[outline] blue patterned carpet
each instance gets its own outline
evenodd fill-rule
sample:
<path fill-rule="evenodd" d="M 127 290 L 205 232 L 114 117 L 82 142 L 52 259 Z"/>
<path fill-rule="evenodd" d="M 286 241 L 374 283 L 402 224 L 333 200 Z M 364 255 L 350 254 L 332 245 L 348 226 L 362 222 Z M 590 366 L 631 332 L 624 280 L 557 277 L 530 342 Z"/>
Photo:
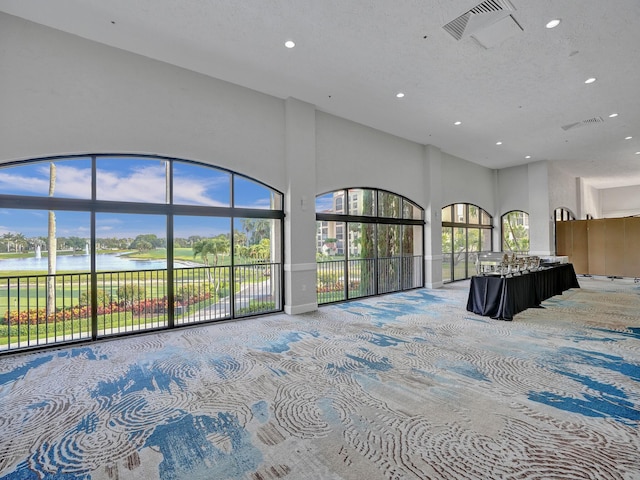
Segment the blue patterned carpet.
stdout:
<path fill-rule="evenodd" d="M 279 315 L 102 342 L 91 345 L 0 358 L 0 479 L 213 479 L 286 480 L 341 479 L 640 479 L 640 288 L 633 284 L 580 278 L 581 287 L 547 301 L 542 308 L 525 311 L 507 323 L 471 314 L 465 310 L 468 282 L 436 290 L 422 290 L 325 307 L 315 313 L 296 316 Z"/>

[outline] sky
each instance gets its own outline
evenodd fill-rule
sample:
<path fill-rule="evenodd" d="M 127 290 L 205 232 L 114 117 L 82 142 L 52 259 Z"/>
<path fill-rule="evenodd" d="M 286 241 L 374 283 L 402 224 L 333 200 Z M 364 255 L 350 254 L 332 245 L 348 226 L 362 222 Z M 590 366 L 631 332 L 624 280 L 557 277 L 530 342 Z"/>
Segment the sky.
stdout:
<path fill-rule="evenodd" d="M 97 157 L 97 200 L 164 203 L 166 198 L 165 161 L 160 159 L 131 157 Z M 174 160 L 174 204 L 230 207 L 230 173 L 213 168 Z M 166 235 L 165 216 L 98 213 L 96 217 L 96 237 L 134 238 L 140 234 L 154 234 L 163 239 Z M 0 168 L 0 193 L 5 194 L 41 196 L 49 196 L 50 161 Z M 55 160 L 56 177 L 54 197 L 91 199 L 91 158 Z M 47 235 L 48 212 L 43 210 L 0 209 L 0 235 L 7 233 L 21 233 L 27 238 Z M 212 236 L 231 231 L 229 218 L 187 217 L 174 218 L 174 233 L 176 237 L 186 238 L 193 235 Z M 270 192 L 267 187 L 240 176 L 235 176 L 234 190 L 237 207 L 265 209 L 270 208 Z M 57 237 L 75 236 L 85 238 L 90 237 L 90 216 L 88 212 L 74 212 L 56 211 Z"/>

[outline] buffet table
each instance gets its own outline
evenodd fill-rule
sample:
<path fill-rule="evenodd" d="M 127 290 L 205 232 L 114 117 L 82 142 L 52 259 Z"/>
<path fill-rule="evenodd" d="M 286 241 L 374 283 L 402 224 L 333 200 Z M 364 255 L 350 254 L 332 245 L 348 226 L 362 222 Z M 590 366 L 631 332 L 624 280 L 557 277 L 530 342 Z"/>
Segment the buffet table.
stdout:
<path fill-rule="evenodd" d="M 514 315 L 529 308 L 539 306 L 542 301 L 571 288 L 579 288 L 579 284 L 572 264 L 567 263 L 509 277 L 503 277 L 496 275 L 473 276 L 471 279 L 467 310 L 480 315 L 487 316 L 495 319 L 512 320 Z"/>

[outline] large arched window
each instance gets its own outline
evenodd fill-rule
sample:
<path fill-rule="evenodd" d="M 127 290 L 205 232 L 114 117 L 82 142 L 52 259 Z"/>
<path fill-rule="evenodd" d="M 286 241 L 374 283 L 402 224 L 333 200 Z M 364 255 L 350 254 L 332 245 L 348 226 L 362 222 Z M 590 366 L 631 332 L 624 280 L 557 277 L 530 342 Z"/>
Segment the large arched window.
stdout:
<path fill-rule="evenodd" d="M 458 203 L 446 206 L 442 210 L 442 249 L 443 253 L 442 278 L 444 283 L 470 278 L 475 272 L 475 255 L 481 251 L 492 251 L 492 218 L 486 211 L 475 205 L 463 203 Z"/>
<path fill-rule="evenodd" d="M 523 211 L 516 210 L 505 213 L 501 218 L 502 232 L 501 240 L 502 244 L 501 248 L 503 252 L 512 252 L 518 254 L 528 254 L 530 246 L 529 221 L 529 215 Z"/>
<path fill-rule="evenodd" d="M 2 218 L 0 236 L 0 350 L 11 350 L 176 326 L 283 310 L 282 270 L 283 195 L 261 183 L 235 173 L 199 163 L 165 157 L 125 155 L 90 155 L 52 158 L 3 165 L 0 170 L 0 211 Z"/>
<path fill-rule="evenodd" d="M 559 207 L 554 210 L 554 215 L 555 221 L 568 221 L 575 220 L 575 215 L 568 209 L 563 207 Z"/>
<path fill-rule="evenodd" d="M 316 197 L 317 232 L 316 237 L 317 273 L 317 296 L 320 304 L 423 287 L 423 252 L 424 216 L 423 209 L 404 197 L 382 190 L 363 188 L 351 188 L 327 193 Z"/>

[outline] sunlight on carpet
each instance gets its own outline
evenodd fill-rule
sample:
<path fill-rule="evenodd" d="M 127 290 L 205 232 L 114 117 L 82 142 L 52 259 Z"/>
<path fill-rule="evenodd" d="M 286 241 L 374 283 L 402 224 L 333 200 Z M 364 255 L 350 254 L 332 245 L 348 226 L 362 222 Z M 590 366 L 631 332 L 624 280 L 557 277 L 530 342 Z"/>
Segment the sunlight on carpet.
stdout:
<path fill-rule="evenodd" d="M 322 307 L 316 312 L 296 316 L 278 315 L 107 341 L 91 345 L 0 357 L 0 479 L 305 479 L 539 479 L 543 478 L 640 479 L 640 285 L 629 281 L 579 277 L 580 286 L 517 315 L 511 323 L 467 313 L 468 281 L 433 290 L 420 290 Z"/>

